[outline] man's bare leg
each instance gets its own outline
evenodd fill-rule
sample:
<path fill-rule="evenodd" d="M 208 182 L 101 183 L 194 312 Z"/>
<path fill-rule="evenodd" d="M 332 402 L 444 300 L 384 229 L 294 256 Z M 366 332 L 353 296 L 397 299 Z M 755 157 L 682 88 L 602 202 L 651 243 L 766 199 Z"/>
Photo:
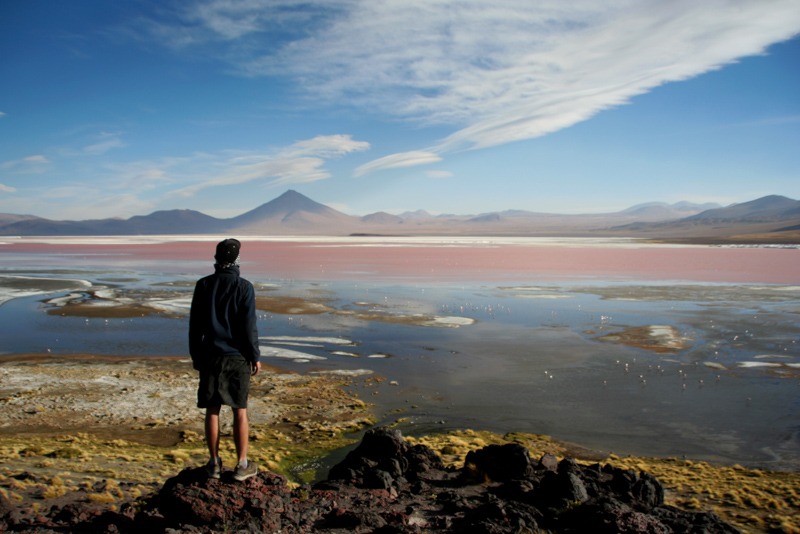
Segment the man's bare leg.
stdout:
<path fill-rule="evenodd" d="M 213 407 L 208 407 L 206 411 L 205 422 L 205 433 L 207 445 L 211 461 L 214 463 L 219 456 L 220 430 L 219 416 L 221 407 L 219 406 L 215 406 Z"/>
<path fill-rule="evenodd" d="M 244 465 L 247 459 L 249 443 L 249 424 L 247 408 L 233 408 L 234 418 L 234 426 L 233 430 L 235 447 L 237 452 L 239 464 Z"/>

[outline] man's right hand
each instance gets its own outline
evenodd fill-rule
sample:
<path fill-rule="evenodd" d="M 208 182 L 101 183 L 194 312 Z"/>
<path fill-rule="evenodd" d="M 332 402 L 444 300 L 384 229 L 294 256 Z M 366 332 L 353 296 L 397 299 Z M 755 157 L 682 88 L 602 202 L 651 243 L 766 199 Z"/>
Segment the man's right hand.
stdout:
<path fill-rule="evenodd" d="M 261 368 L 261 363 L 260 361 L 253 364 L 251 364 L 251 375 L 255 376 L 256 375 L 260 372 Z"/>

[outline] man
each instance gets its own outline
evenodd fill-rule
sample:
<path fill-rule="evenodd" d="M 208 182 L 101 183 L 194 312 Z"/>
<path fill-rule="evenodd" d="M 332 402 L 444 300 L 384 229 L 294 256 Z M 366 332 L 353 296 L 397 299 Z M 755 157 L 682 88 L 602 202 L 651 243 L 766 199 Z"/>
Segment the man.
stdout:
<path fill-rule="evenodd" d="M 210 459 L 206 467 L 209 477 L 221 478 L 222 464 L 219 454 L 220 432 L 219 414 L 222 404 L 231 406 L 233 411 L 233 434 L 238 463 L 233 475 L 236 480 L 243 481 L 257 474 L 257 464 L 248 461 L 249 427 L 247 408 L 250 380 L 261 368 L 256 318 L 254 285 L 240 276 L 238 259 L 241 243 L 235 239 L 225 239 L 216 246 L 214 273 L 199 280 L 196 284 L 191 305 L 189 331 L 189 348 L 194 368 L 199 371 L 198 408 L 205 408 L 205 433 Z"/>

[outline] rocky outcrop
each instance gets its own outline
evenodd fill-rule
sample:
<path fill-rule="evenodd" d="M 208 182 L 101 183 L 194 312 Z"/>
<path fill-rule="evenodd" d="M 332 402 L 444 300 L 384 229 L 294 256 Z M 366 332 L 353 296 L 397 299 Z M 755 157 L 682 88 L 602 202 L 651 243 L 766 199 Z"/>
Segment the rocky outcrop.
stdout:
<path fill-rule="evenodd" d="M 447 469 L 433 451 L 422 445 L 411 446 L 396 430 L 379 428 L 368 431 L 359 445 L 331 470 L 327 479 L 312 486 L 290 487 L 285 478 L 266 471 L 240 484 L 231 478 L 207 479 L 202 468 L 187 469 L 167 481 L 161 489 L 146 500 L 122 507 L 121 511 L 83 510 L 76 506 L 29 516 L 15 515 L 0 503 L 0 530 L 38 532 L 183 532 L 188 533 L 233 532 L 331 533 L 358 532 L 550 533 L 734 533 L 738 531 L 711 513 L 686 511 L 664 504 L 664 492 L 660 482 L 650 475 L 603 465 L 582 465 L 569 458 L 559 461 L 551 454 L 534 461 L 526 448 L 516 444 L 493 445 L 469 453 L 462 469 Z"/>

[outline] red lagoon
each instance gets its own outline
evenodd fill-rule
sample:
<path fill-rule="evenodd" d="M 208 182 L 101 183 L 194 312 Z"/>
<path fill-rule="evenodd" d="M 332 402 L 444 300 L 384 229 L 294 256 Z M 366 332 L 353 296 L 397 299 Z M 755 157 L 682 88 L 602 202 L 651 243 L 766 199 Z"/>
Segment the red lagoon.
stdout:
<path fill-rule="evenodd" d="M 795 248 L 690 246 L 595 242 L 588 240 L 573 243 L 536 240 L 507 242 L 487 240 L 466 241 L 438 240 L 370 241 L 319 239 L 243 239 L 242 254 L 243 272 L 251 277 L 288 278 L 303 280 L 341 280 L 345 279 L 442 281 L 527 280 L 551 281 L 577 279 L 617 280 L 623 279 L 688 281 L 734 283 L 800 284 L 800 250 Z M 0 259 L 17 257 L 20 264 L 24 256 L 50 257 L 52 262 L 63 261 L 66 265 L 103 263 L 140 265 L 150 262 L 161 271 L 165 269 L 164 261 L 171 265 L 167 270 L 202 273 L 210 269 L 214 248 L 214 240 L 180 240 L 127 243 L 124 237 L 98 243 L 92 240 L 63 242 L 55 238 L 41 241 L 32 240 L 6 241 L 0 248 Z"/>

